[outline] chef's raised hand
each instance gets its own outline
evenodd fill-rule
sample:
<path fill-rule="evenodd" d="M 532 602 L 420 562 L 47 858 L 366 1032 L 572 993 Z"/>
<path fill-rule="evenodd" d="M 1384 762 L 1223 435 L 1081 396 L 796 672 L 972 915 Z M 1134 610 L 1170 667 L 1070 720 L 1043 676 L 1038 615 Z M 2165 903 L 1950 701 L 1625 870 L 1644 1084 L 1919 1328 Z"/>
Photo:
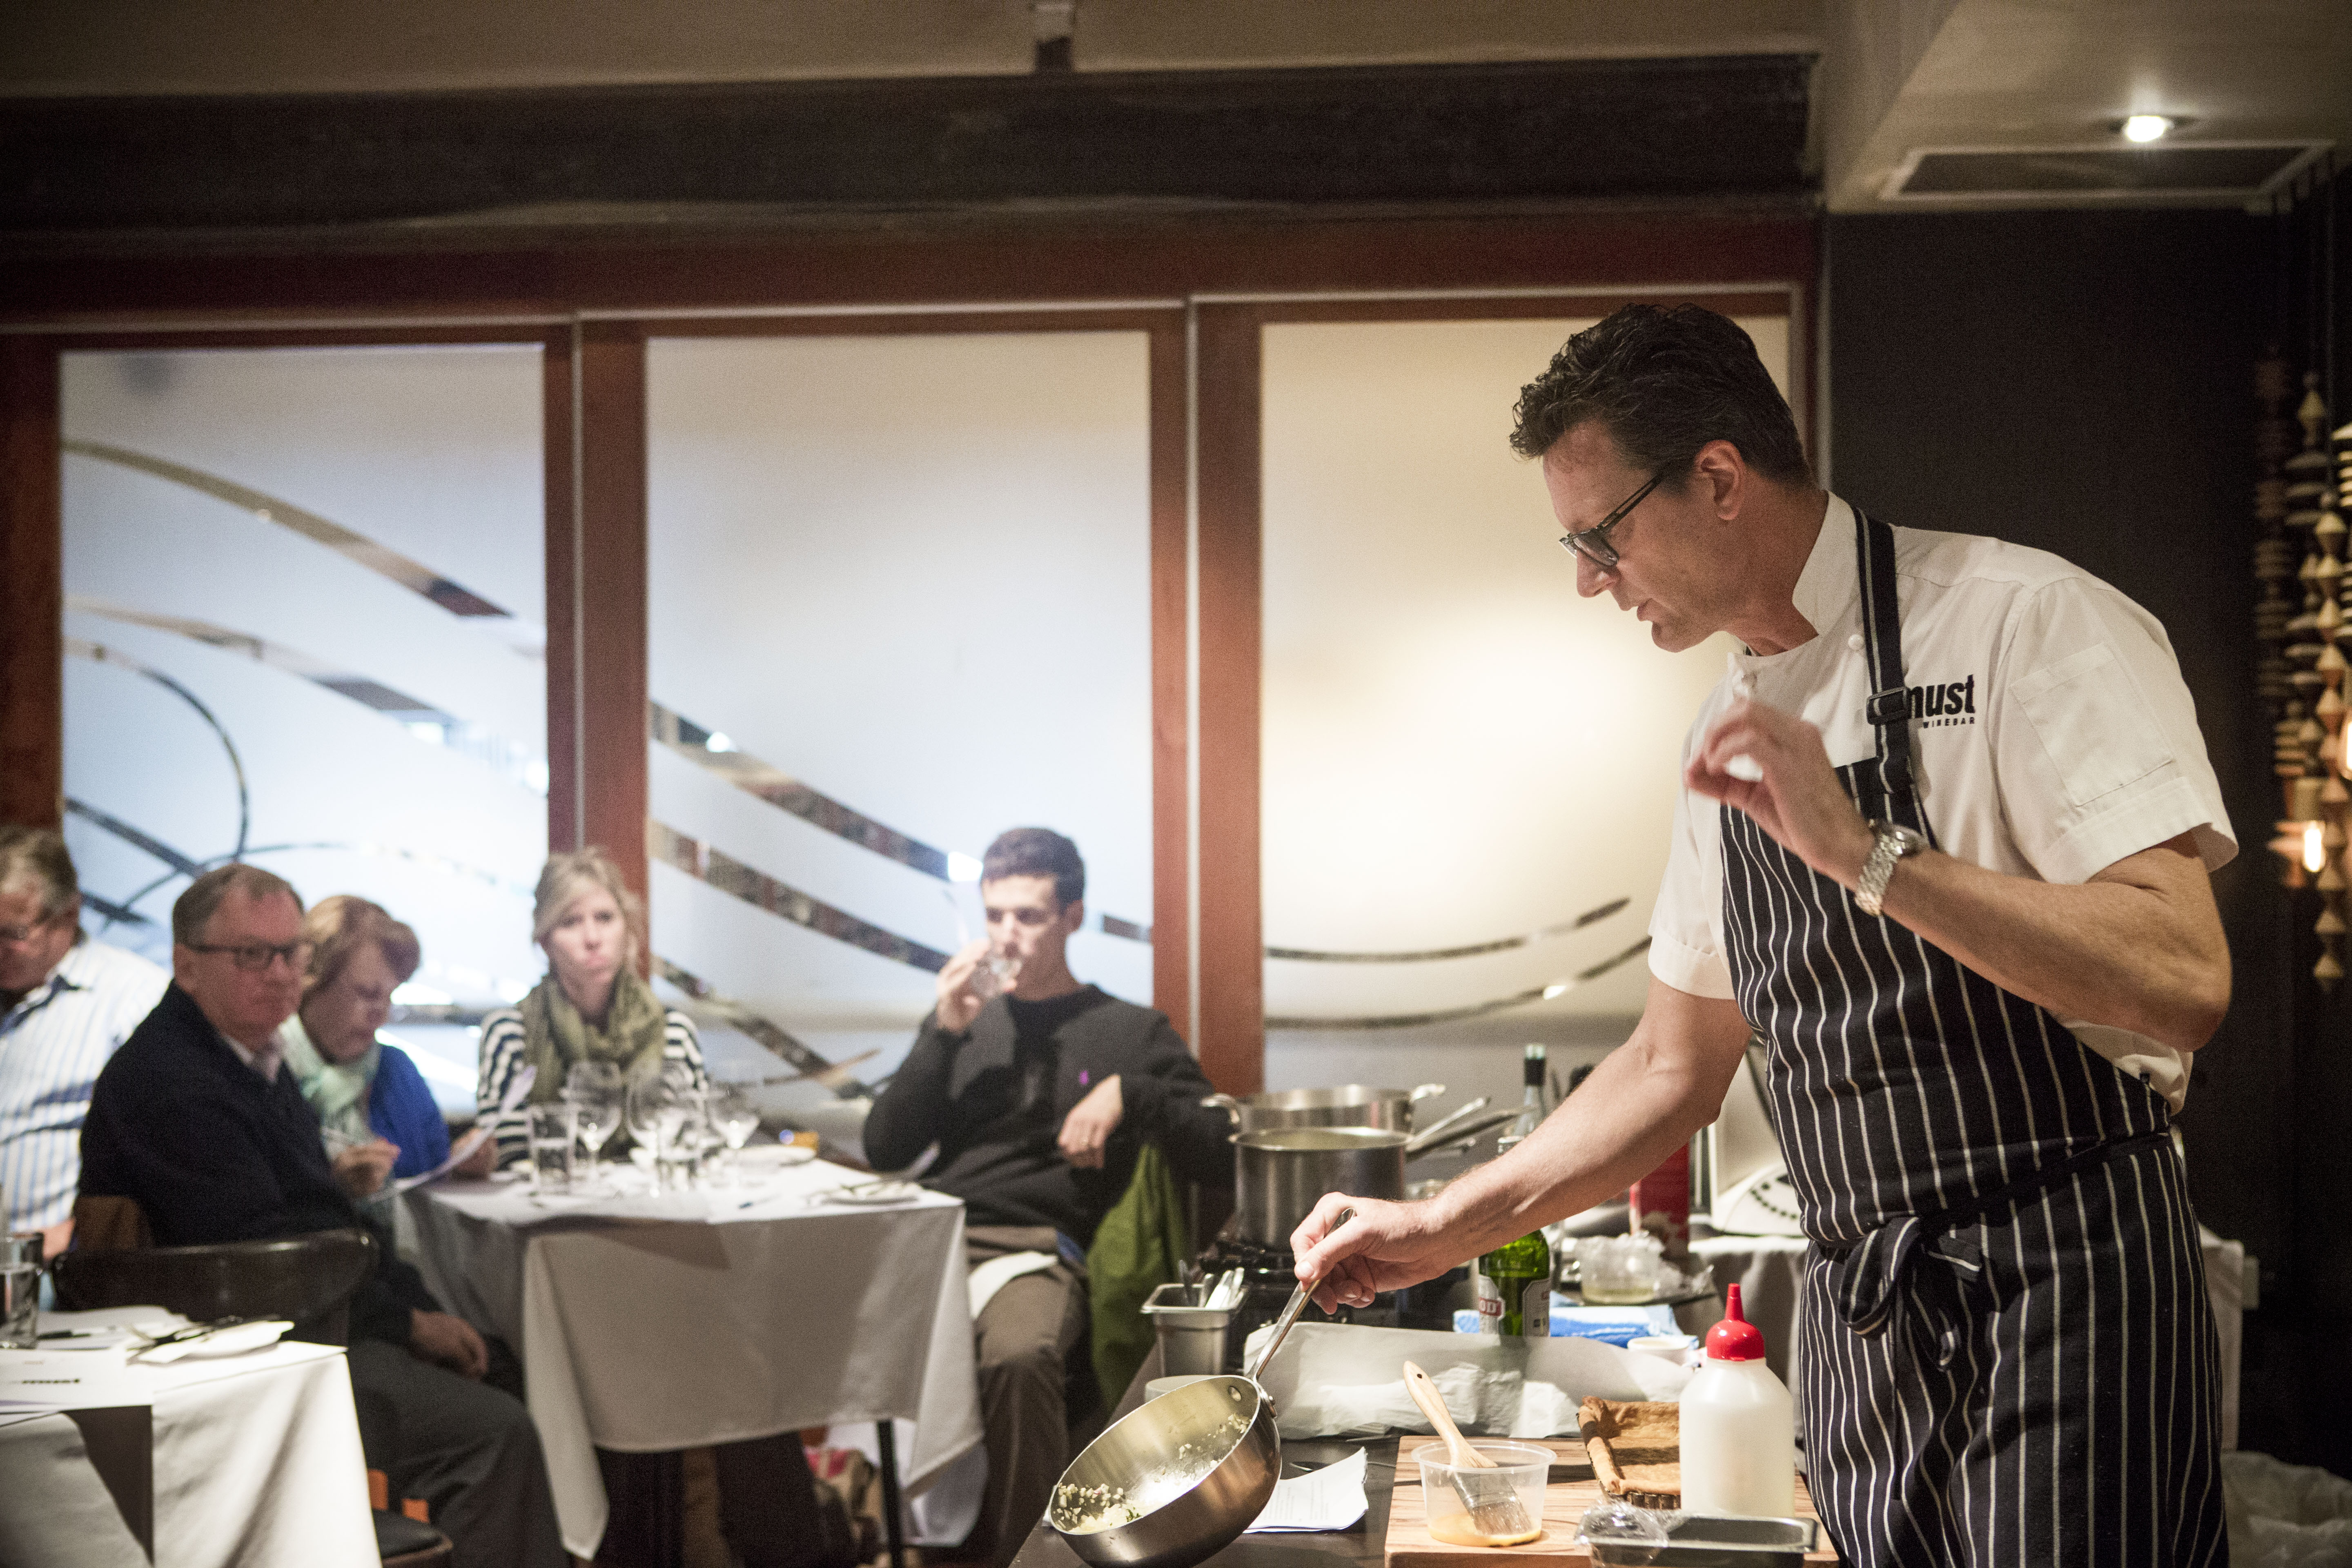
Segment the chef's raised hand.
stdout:
<path fill-rule="evenodd" d="M 1296 1275 L 1301 1280 L 1318 1279 L 1313 1300 L 1327 1312 L 1341 1305 L 1368 1306 L 1377 1292 L 1394 1289 L 1436 1277 L 1463 1260 L 1460 1244 L 1449 1242 L 1436 1224 L 1431 1202 L 1400 1203 L 1336 1194 L 1327 1194 L 1294 1232 L 1290 1244 L 1297 1258 Z M 1353 1216 L 1338 1224 L 1341 1213 L 1353 1209 Z"/>
<path fill-rule="evenodd" d="M 935 1016 L 940 1029 L 956 1035 L 969 1028 L 985 1003 L 972 989 L 971 981 L 976 968 L 991 949 L 988 939 L 978 939 L 954 953 L 937 973 Z"/>
<path fill-rule="evenodd" d="M 1816 870 L 1852 887 L 1872 847 L 1874 835 L 1836 775 L 1816 725 L 1752 700 L 1742 700 L 1723 714 L 1708 731 L 1685 769 L 1687 787 L 1744 812 L 1771 838 Z"/>

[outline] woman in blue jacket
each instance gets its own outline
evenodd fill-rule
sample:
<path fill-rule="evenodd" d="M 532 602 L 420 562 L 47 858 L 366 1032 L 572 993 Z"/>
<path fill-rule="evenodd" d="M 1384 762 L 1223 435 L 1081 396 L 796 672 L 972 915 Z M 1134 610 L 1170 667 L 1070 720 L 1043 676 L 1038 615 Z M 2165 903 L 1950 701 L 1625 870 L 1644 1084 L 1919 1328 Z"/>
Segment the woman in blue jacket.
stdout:
<path fill-rule="evenodd" d="M 430 1171 L 446 1158 L 450 1148 L 446 1121 L 418 1071 L 404 1051 L 382 1046 L 376 1035 L 389 1015 L 392 991 L 415 973 L 421 957 L 415 931 L 372 901 L 340 894 L 319 901 L 305 917 L 304 936 L 313 946 L 298 1013 L 280 1027 L 278 1037 L 286 1062 L 318 1116 L 331 1149 L 383 1140 L 398 1150 L 389 1173 L 394 1179 Z"/>

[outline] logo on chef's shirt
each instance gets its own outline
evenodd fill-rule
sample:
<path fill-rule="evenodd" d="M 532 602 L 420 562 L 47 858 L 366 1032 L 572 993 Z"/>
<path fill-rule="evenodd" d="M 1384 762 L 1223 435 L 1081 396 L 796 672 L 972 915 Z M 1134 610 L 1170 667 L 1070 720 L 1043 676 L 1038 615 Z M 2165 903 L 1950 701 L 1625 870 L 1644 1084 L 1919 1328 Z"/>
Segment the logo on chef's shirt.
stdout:
<path fill-rule="evenodd" d="M 1909 717 L 1923 728 L 1973 725 L 1976 721 L 1976 677 L 1972 674 L 1961 681 L 1906 687 Z"/>

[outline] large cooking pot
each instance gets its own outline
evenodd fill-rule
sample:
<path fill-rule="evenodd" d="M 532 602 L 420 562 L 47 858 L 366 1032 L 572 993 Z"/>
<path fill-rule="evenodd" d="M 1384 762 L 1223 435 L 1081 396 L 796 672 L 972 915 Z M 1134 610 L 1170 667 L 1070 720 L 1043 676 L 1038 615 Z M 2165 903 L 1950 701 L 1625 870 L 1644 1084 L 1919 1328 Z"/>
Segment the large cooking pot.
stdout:
<path fill-rule="evenodd" d="M 1327 1192 L 1394 1200 L 1403 1197 L 1407 1133 L 1370 1127 L 1303 1127 L 1271 1129 L 1237 1134 L 1235 1213 L 1241 1238 L 1274 1248 L 1287 1248 L 1292 1233 Z"/>
<path fill-rule="evenodd" d="M 1349 1084 L 1335 1088 L 1264 1092 L 1241 1099 L 1223 1094 L 1211 1095 L 1202 1103 L 1224 1108 L 1233 1119 L 1235 1131 L 1244 1134 L 1268 1129 L 1313 1126 L 1360 1126 L 1408 1132 L 1413 1131 L 1413 1107 L 1421 1101 L 1444 1093 L 1444 1085 L 1426 1082 L 1408 1091 Z"/>

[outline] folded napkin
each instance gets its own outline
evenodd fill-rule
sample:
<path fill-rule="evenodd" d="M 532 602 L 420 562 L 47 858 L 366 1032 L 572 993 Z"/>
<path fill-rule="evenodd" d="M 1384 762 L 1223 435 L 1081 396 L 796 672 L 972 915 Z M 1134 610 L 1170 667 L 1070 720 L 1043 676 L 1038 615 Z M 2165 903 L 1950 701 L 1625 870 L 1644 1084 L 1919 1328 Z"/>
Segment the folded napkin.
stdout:
<path fill-rule="evenodd" d="M 1024 1251 L 999 1256 L 973 1268 L 970 1272 L 968 1283 L 971 1314 L 976 1320 L 997 1291 L 1013 1279 L 1054 1266 L 1058 1260 L 1055 1256 L 1038 1251 Z"/>

